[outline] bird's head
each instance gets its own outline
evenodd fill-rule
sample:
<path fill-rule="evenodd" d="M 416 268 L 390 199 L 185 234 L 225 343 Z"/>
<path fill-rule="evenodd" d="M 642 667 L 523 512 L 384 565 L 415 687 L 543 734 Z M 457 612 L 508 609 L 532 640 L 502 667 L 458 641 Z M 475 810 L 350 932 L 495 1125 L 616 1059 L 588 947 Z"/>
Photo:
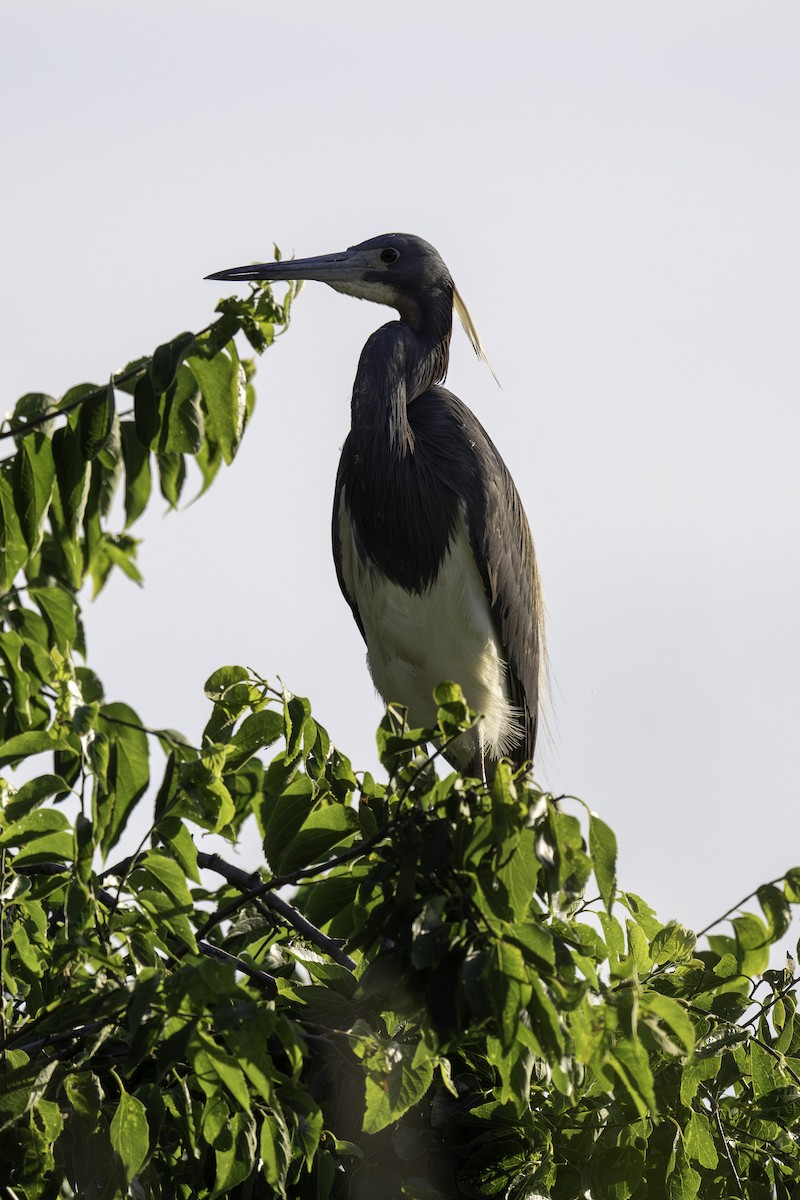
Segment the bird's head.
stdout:
<path fill-rule="evenodd" d="M 243 281 L 310 280 L 323 282 L 339 292 L 394 307 L 409 324 L 418 325 L 424 308 L 431 304 L 452 306 L 453 281 L 445 264 L 433 246 L 415 235 L 392 233 L 373 238 L 337 253 L 270 263 L 258 263 L 214 273 L 208 279 Z"/>
<path fill-rule="evenodd" d="M 448 268 L 435 248 L 416 234 L 388 233 L 357 244 L 341 252 L 313 257 L 247 265 L 217 272 L 206 277 L 211 280 L 248 281 L 311 280 L 325 283 L 337 291 L 392 307 L 398 311 L 403 321 L 419 332 L 425 332 L 428 326 L 446 327 L 448 335 L 454 306 L 479 358 L 486 359 L 477 331 L 455 287 Z"/>

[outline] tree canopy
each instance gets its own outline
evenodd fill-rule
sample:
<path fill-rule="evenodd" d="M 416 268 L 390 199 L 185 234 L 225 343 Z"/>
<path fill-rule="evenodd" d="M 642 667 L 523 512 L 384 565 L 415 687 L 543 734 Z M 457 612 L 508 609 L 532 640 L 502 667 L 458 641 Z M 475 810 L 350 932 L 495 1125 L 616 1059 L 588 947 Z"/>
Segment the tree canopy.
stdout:
<path fill-rule="evenodd" d="M 472 719 L 456 684 L 442 682 L 435 730 L 408 730 L 402 711 L 389 707 L 377 733 L 383 775 L 355 770 L 301 699 L 245 665 L 223 665 L 207 680 L 208 719 L 198 744 L 172 729 L 152 729 L 127 703 L 109 700 L 89 663 L 79 601 L 85 584 L 98 594 L 115 568 L 139 581 L 133 527 L 153 498 L 153 483 L 173 509 L 194 477 L 202 493 L 234 459 L 255 402 L 252 361 L 241 360 L 233 337 L 240 334 L 261 354 L 288 322 L 293 290 L 280 302 L 263 286 L 245 300 L 223 300 L 213 323 L 199 334 L 182 333 L 101 385 L 80 384 L 58 400 L 35 392 L 22 397 L 0 432 L 10 451 L 0 468 L 0 769 L 21 768 L 0 781 L 0 1193 L 14 1200 L 78 1197 L 423 1200 L 478 1197 L 614 1200 L 797 1200 L 800 1069 L 796 963 L 770 970 L 770 948 L 785 936 L 800 895 L 800 867 L 755 889 L 700 935 L 657 915 L 617 881 L 615 835 L 581 800 L 542 792 L 528 776 L 501 765 L 491 786 L 443 770 L 442 750 Z M 263 843 L 264 867 L 252 875 L 200 847 L 205 830 L 236 844 L 245 822 L 255 820 Z M 137 851 L 119 861 L 115 849 L 135 813 L 146 832 Z M 679 870 L 681 830 L 659 833 Z"/>

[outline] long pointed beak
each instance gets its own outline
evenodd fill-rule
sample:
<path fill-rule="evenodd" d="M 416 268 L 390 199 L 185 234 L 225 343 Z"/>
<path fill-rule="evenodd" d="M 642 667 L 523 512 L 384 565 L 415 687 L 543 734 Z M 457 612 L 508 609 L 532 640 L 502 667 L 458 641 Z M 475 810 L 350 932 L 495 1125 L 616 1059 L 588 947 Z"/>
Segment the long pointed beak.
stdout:
<path fill-rule="evenodd" d="M 364 267 L 357 253 L 350 249 L 340 253 L 276 262 L 251 264 L 216 272 L 205 277 L 209 280 L 248 281 L 311 280 L 327 283 L 346 282 L 356 277 Z"/>

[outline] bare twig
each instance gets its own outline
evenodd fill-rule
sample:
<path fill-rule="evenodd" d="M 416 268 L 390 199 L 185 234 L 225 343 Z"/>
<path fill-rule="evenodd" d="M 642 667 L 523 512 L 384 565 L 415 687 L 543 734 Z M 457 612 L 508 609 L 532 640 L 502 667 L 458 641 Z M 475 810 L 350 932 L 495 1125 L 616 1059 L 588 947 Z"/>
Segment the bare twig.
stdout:
<path fill-rule="evenodd" d="M 712 1105 L 713 1113 L 721 1141 L 741 1200 L 747 1200 L 743 1185 L 732 1155 L 730 1149 L 727 1136 L 723 1127 L 716 1097 L 707 1089 L 705 1090 Z"/>
<path fill-rule="evenodd" d="M 760 1005 L 759 1011 L 746 1021 L 743 1026 L 744 1028 L 755 1023 L 775 1005 L 794 989 L 797 984 L 800 983 L 800 973 L 790 979 L 781 990 L 774 994 L 770 1000 Z"/>
<path fill-rule="evenodd" d="M 294 885 L 304 879 L 321 874 L 347 862 L 365 855 L 376 845 L 386 838 L 398 821 L 399 817 L 387 823 L 374 834 L 362 842 L 316 866 L 305 868 L 286 874 L 273 876 L 225 905 L 209 917 L 199 931 L 200 936 L 206 936 L 217 925 L 233 916 L 245 904 L 261 899 L 281 887 Z"/>
<path fill-rule="evenodd" d="M 719 917 L 712 921 L 705 927 L 697 932 L 697 939 L 705 935 L 712 929 L 721 923 L 734 913 L 741 909 L 743 905 L 753 898 L 757 898 L 758 892 L 761 887 L 766 887 L 775 886 L 784 881 L 785 876 L 780 876 L 759 887 L 744 897 Z"/>
<path fill-rule="evenodd" d="M 278 990 L 276 979 L 271 975 L 246 963 L 241 959 L 218 947 L 204 940 L 197 940 L 198 950 L 204 955 L 232 965 L 235 969 L 263 987 L 271 995 L 276 995 Z"/>
<path fill-rule="evenodd" d="M 356 969 L 356 963 L 341 949 L 343 941 L 326 936 L 294 907 L 286 901 L 266 890 L 258 874 L 246 872 L 226 862 L 217 854 L 210 855 L 200 852 L 198 856 L 198 867 L 214 871 L 242 890 L 242 894 L 235 903 L 237 908 L 250 901 L 261 904 L 278 914 L 310 941 L 340 965 L 352 971 Z M 199 937 L 203 937 L 225 918 L 224 913 L 230 904 L 209 917 L 199 931 Z M 269 880 L 270 887 L 275 886 L 274 880 Z"/>
<path fill-rule="evenodd" d="M 107 1026 L 116 1023 L 117 1017 L 110 1017 L 104 1020 L 95 1021 L 66 1031 L 49 1034 L 34 1041 L 13 1048 L 16 1050 L 20 1050 L 29 1055 L 38 1051 L 49 1045 L 57 1045 L 61 1043 L 87 1038 Z"/>
<path fill-rule="evenodd" d="M 263 899 L 263 903 L 281 916 L 300 933 L 340 965 L 351 971 L 355 971 L 357 963 L 341 949 L 342 940 L 328 937 L 319 930 L 289 903 L 273 893 L 268 893 Z"/>
<path fill-rule="evenodd" d="M 181 748 L 190 750 L 198 754 L 202 753 L 199 749 L 184 739 L 176 737 L 174 731 L 158 728 L 152 728 L 118 717 L 110 715 L 101 708 L 99 715 L 101 719 L 109 723 L 137 730 L 149 736 L 164 740 L 173 745 Z"/>

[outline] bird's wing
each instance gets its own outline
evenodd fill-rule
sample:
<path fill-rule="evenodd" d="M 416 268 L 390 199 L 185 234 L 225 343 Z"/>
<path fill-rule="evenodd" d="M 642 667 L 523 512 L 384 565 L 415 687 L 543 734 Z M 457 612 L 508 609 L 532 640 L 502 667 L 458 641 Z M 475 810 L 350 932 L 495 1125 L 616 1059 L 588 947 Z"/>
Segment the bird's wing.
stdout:
<path fill-rule="evenodd" d="M 519 495 L 509 472 L 495 446 L 477 419 L 466 406 L 447 393 L 452 413 L 469 440 L 476 465 L 476 474 L 464 494 L 470 540 L 475 561 L 482 578 L 507 665 L 509 697 L 518 712 L 524 728 L 524 737 L 512 756 L 518 764 L 532 759 L 536 740 L 540 677 L 544 653 L 543 638 L 543 604 L 532 536 Z"/>
<path fill-rule="evenodd" d="M 365 641 L 366 635 L 358 607 L 346 584 L 346 575 L 351 573 L 345 559 L 353 553 L 352 539 L 348 532 L 343 540 L 342 519 L 344 512 L 344 498 L 345 476 L 349 460 L 349 438 L 345 443 L 340 460 L 335 487 L 332 520 L 332 548 L 337 578 L 342 594 L 350 607 L 355 621 Z"/>

